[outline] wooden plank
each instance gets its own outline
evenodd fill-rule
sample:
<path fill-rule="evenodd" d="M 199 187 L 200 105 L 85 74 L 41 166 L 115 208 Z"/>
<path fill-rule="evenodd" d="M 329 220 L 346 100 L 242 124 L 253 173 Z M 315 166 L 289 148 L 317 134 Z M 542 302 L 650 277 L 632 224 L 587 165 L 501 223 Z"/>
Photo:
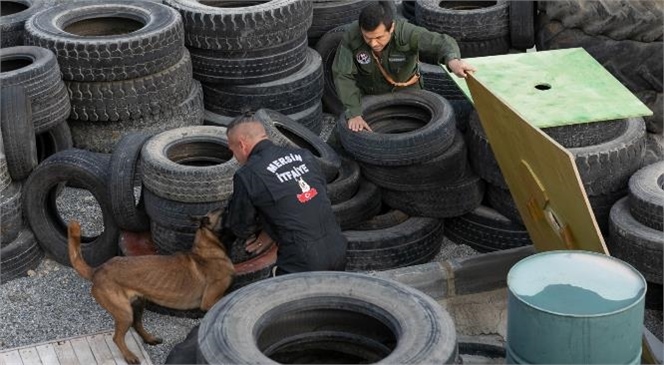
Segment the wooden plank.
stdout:
<path fill-rule="evenodd" d="M 106 343 L 105 336 L 107 334 L 99 334 L 87 337 L 90 348 L 98 364 L 104 364 L 115 365 L 115 361 L 110 349 Z"/>
<path fill-rule="evenodd" d="M 11 351 L 0 353 L 0 365 L 22 365 L 23 363 L 20 354 L 18 350 L 15 350 Z"/>
<path fill-rule="evenodd" d="M 481 82 L 471 74 L 467 79 L 482 125 L 490 143 L 491 147 L 533 243 L 538 251 L 569 249 L 577 249 L 608 253 L 606 246 L 597 226 L 572 155 L 564 148 L 540 130 L 532 126 L 502 100 L 496 96 Z M 565 109 L 566 104 L 558 104 L 558 108 Z"/>
<path fill-rule="evenodd" d="M 112 333 L 104 335 L 104 338 L 106 342 L 106 343 L 110 350 L 115 361 L 118 365 L 127 365 L 122 354 L 117 346 L 113 340 L 113 335 Z M 136 354 L 139 358 L 140 360 L 140 355 L 141 354 L 137 353 Z M 127 336 L 131 336 L 128 333 Z"/>
<path fill-rule="evenodd" d="M 49 344 L 37 346 L 35 348 L 37 351 L 41 360 L 42 364 L 47 365 L 59 365 L 60 363 L 59 361 L 53 345 Z"/>
<path fill-rule="evenodd" d="M 70 342 L 79 362 L 82 364 L 98 364 L 92 352 L 88 342 L 84 336 L 79 338 L 74 338 L 70 340 Z"/>
<path fill-rule="evenodd" d="M 79 361 L 74 350 L 70 341 L 66 340 L 64 341 L 57 341 L 53 343 L 53 347 L 56 354 L 57 354 L 58 360 L 61 364 L 82 365 Z"/>
<path fill-rule="evenodd" d="M 131 351 L 135 353 L 141 360 L 142 364 L 152 365 L 151 359 L 150 359 L 149 355 L 145 349 L 142 338 L 137 334 L 133 328 L 128 332 L 126 338 L 126 342 Z"/>
<path fill-rule="evenodd" d="M 42 364 L 38 353 L 36 349 L 34 348 L 27 348 L 19 350 L 19 352 L 22 360 L 24 364 L 35 365 L 40 365 Z"/>

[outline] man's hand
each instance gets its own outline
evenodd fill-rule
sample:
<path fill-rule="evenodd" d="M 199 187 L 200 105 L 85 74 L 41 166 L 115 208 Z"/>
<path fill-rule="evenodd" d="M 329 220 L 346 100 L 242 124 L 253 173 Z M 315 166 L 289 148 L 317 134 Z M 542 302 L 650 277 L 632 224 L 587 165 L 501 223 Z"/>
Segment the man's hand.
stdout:
<path fill-rule="evenodd" d="M 250 253 L 257 254 L 261 253 L 269 248 L 274 242 L 270 236 L 264 231 L 261 231 L 257 237 L 253 237 L 248 238 L 245 242 L 245 250 Z"/>
<path fill-rule="evenodd" d="M 452 59 L 447 64 L 448 68 L 458 77 L 462 78 L 466 78 L 468 72 L 472 72 L 476 71 L 476 68 L 462 60 L 458 59 Z"/>
<path fill-rule="evenodd" d="M 368 131 L 372 131 L 368 124 L 363 118 L 362 116 L 357 116 L 348 120 L 348 125 L 349 129 L 355 132 L 358 132 L 364 130 Z"/>

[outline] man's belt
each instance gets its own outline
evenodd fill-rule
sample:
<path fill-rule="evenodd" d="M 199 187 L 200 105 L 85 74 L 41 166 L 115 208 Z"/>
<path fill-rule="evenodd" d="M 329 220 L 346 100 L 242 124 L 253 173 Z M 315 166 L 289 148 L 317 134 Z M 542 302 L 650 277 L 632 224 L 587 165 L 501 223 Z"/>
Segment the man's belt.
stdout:
<path fill-rule="evenodd" d="M 396 82 L 387 71 L 383 68 L 381 63 L 376 55 L 372 49 L 371 53 L 377 65 L 379 70 L 386 81 L 391 85 L 397 87 L 405 87 L 413 85 L 418 82 L 420 78 L 420 74 L 416 73 L 412 76 L 405 82 Z"/>

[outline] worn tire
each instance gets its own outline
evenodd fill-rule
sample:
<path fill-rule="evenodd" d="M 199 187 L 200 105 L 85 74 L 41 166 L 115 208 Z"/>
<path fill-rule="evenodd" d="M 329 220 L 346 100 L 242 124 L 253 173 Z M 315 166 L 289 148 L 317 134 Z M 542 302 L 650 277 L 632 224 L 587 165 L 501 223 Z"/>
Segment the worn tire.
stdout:
<path fill-rule="evenodd" d="M 146 133 L 155 134 L 177 128 L 199 125 L 203 124 L 203 94 L 201 84 L 194 80 L 191 85 L 188 96 L 184 101 L 163 113 L 141 117 L 139 119 L 114 122 L 102 121 L 98 122 L 74 120 L 68 120 L 75 147 L 101 153 L 111 153 L 114 149 L 115 144 L 125 135 L 131 133 Z"/>
<path fill-rule="evenodd" d="M 96 82 L 124 80 L 143 77 L 160 72 L 176 63 L 182 56 L 184 49 L 184 32 L 182 20 L 175 10 L 160 4 L 144 1 L 129 0 L 105 2 L 89 1 L 64 2 L 36 15 L 26 22 L 27 43 L 52 50 L 56 54 L 64 80 L 82 82 Z M 103 18 L 109 18 L 108 24 L 104 24 Z"/>
<path fill-rule="evenodd" d="M 524 51 L 534 46 L 535 42 L 535 20 L 537 12 L 535 1 L 512 1 L 510 4 L 509 14 L 510 40 L 511 48 L 512 48 Z"/>
<path fill-rule="evenodd" d="M 442 69 L 440 65 L 435 65 L 423 63 L 420 63 L 420 71 L 424 84 L 424 89 L 435 93 L 443 97 L 449 101 L 456 100 L 467 100 L 465 95 L 447 72 Z"/>
<path fill-rule="evenodd" d="M 86 121 L 111 121 L 134 120 L 157 115 L 167 116 L 174 110 L 173 105 L 177 105 L 186 100 L 191 90 L 192 76 L 191 59 L 187 50 L 182 57 L 173 65 L 162 71 L 142 77 L 116 81 L 86 82 L 79 82 L 67 81 L 66 84 L 70 94 L 72 107 L 70 119 Z"/>
<path fill-rule="evenodd" d="M 0 192 L 0 231 L 1 245 L 4 246 L 14 241 L 23 228 L 24 227 L 23 216 L 22 203 L 21 184 L 18 182 L 14 182 Z"/>
<path fill-rule="evenodd" d="M 65 121 L 70 113 L 71 106 L 67 89 L 61 78 L 60 70 L 56 59 L 53 53 L 46 49 L 30 46 L 21 46 L 0 49 L 0 60 L 3 70 L 0 74 L 0 83 L 5 87 L 12 85 L 19 85 L 25 87 L 25 91 L 30 101 L 35 133 L 40 133 L 53 127 Z"/>
<path fill-rule="evenodd" d="M 28 271 L 37 268 L 44 256 L 44 252 L 40 247 L 32 232 L 27 228 L 21 230 L 17 237 L 10 243 L 0 249 L 0 265 L 3 269 L 0 272 L 0 285 L 23 276 L 27 276 Z"/>
<path fill-rule="evenodd" d="M 381 95 L 364 97 L 362 101 L 362 115 L 375 132 L 353 132 L 348 128 L 346 116 L 341 115 L 337 124 L 342 145 L 356 160 L 377 165 L 390 166 L 406 165 L 426 161 L 443 153 L 453 142 L 455 131 L 455 124 L 453 111 L 451 105 L 445 99 L 434 93 L 422 90 L 405 90 L 399 92 Z M 390 121 L 400 120 L 412 126 L 401 133 L 381 133 L 383 125 L 389 127 Z"/>
<path fill-rule="evenodd" d="M 631 0 L 603 0 L 595 1 L 567 0 L 557 1 L 539 1 L 539 9 L 555 20 L 561 21 L 566 28 L 579 28 L 585 33 L 591 35 L 604 35 L 616 40 L 635 40 L 643 42 L 651 42 L 662 39 L 663 32 L 662 27 L 664 6 L 661 2 L 646 0 L 635 1 Z"/>
<path fill-rule="evenodd" d="M 664 161 L 649 165 L 639 170 L 630 177 L 629 184 L 629 205 L 631 215 L 640 223 L 646 226 L 659 231 L 664 231 Z"/>
<path fill-rule="evenodd" d="M 504 0 L 500 0 L 493 2 L 482 2 L 468 1 L 452 2 L 432 0 L 417 0 L 415 8 L 415 15 L 417 24 L 430 30 L 440 33 L 448 34 L 458 41 L 480 41 L 508 36 L 509 32 L 509 3 Z"/>
<path fill-rule="evenodd" d="M 445 236 L 457 244 L 464 244 L 469 246 L 480 252 L 489 252 L 514 248 L 532 244 L 530 237 L 526 229 L 523 225 L 513 222 L 493 209 L 482 205 L 469 213 L 458 217 L 450 218 L 445 220 Z"/>
<path fill-rule="evenodd" d="M 286 114 L 291 114 L 300 112 L 313 106 L 320 101 L 323 93 L 323 73 L 321 57 L 313 49 L 307 49 L 303 67 L 294 73 L 283 78 L 265 83 L 249 85 L 220 85 L 204 84 L 205 105 L 207 109 L 219 114 L 230 116 L 241 115 L 245 109 L 257 110 L 261 108 L 268 108 Z"/>
<path fill-rule="evenodd" d="M 410 216 L 401 211 L 390 208 L 386 205 L 382 203 L 381 207 L 381 211 L 377 214 L 369 219 L 364 221 L 353 227 L 353 231 L 365 231 L 380 230 L 392 227 L 402 223 L 411 218 Z"/>
<path fill-rule="evenodd" d="M 141 148 L 150 137 L 150 134 L 136 133 L 125 135 L 117 144 L 111 156 L 109 171 L 109 190 L 111 211 L 119 228 L 126 230 L 139 232 L 144 231 L 149 229 L 149 218 L 145 212 L 143 199 L 140 196 L 138 202 L 135 201 L 134 189 L 136 185 L 138 174 Z"/>
<path fill-rule="evenodd" d="M 337 94 L 332 71 L 332 67 L 336 52 L 339 45 L 349 24 L 345 24 L 330 30 L 325 33 L 315 45 L 315 49 L 320 55 L 322 59 L 324 78 L 324 85 L 322 99 L 321 98 L 325 111 L 336 116 L 344 113 L 344 107 Z"/>
<path fill-rule="evenodd" d="M 315 42 L 322 37 L 329 31 L 340 25 L 350 23 L 357 20 L 361 10 L 372 2 L 361 0 L 351 0 L 349 1 L 313 1 L 313 18 L 312 23 L 307 32 L 307 37 Z"/>
<path fill-rule="evenodd" d="M 663 93 L 649 90 L 634 93 L 653 113 L 653 115 L 644 117 L 646 124 L 646 129 L 649 133 L 660 134 L 660 135 L 664 133 L 664 98 Z"/>
<path fill-rule="evenodd" d="M 38 163 L 34 129 L 30 102 L 23 87 L 19 86 L 10 86 L 2 88 L 0 98 L 0 121 L 4 146 L 4 150 L 10 175 L 13 180 L 22 180 L 28 177 L 31 171 L 36 167 Z"/>
<path fill-rule="evenodd" d="M 30 17 L 43 9 L 45 5 L 44 0 L 13 0 L 11 1 L 3 1 L 2 15 L 0 17 L 0 34 L 3 34 L 0 38 L 0 48 L 3 48 L 24 45 L 24 24 Z"/>
<path fill-rule="evenodd" d="M 95 197 L 102 211 L 104 228 L 103 232 L 97 237 L 82 237 L 81 251 L 84 259 L 91 267 L 97 267 L 118 253 L 118 240 L 120 231 L 111 213 L 108 191 L 108 159 L 101 155 L 78 149 L 70 149 L 58 153 L 49 157 L 39 165 L 26 181 L 23 190 L 23 210 L 27 220 L 38 241 L 44 250 L 50 253 L 56 261 L 64 265 L 70 266 L 67 244 L 67 228 L 57 211 L 55 200 L 55 193 L 60 183 L 68 182 L 87 190 Z"/>
<path fill-rule="evenodd" d="M 287 275 L 264 281 L 244 288 L 227 296 L 210 310 L 201 324 L 198 341 L 202 357 L 212 364 L 228 364 L 265 363 L 281 349 L 302 338 L 312 337 L 321 328 L 334 328 L 333 337 L 336 351 L 343 352 L 346 347 L 361 348 L 390 347 L 389 357 L 374 359 L 370 362 L 399 363 L 417 362 L 426 363 L 452 363 L 458 356 L 456 333 L 452 319 L 435 301 L 419 292 L 395 281 L 358 274 L 338 272 L 314 272 Z M 321 338 L 317 340 L 328 344 L 330 339 Z M 302 303 L 307 305 L 307 311 L 301 311 Z M 358 338 L 366 341 L 362 347 Z M 318 348 L 314 347 L 309 353 L 315 353 Z M 260 299 L 267 297 L 270 301 Z"/>
<path fill-rule="evenodd" d="M 56 153 L 73 147 L 73 142 L 70 128 L 67 122 L 64 121 L 59 124 L 47 130 L 36 135 L 36 144 L 38 159 L 39 163 L 40 163 L 50 156 Z"/>
<path fill-rule="evenodd" d="M 367 181 L 360 181 L 359 187 L 355 195 L 345 201 L 332 205 L 332 210 L 341 229 L 344 230 L 351 229 L 356 225 L 376 215 L 380 210 L 381 203 L 380 192 L 377 186 Z"/>
<path fill-rule="evenodd" d="M 143 183 L 149 190 L 159 196 L 169 199 L 182 202 L 202 202 L 223 201 L 228 199 L 232 192 L 232 178 L 239 165 L 228 148 L 224 128 L 209 126 L 196 126 L 173 129 L 163 132 L 151 138 L 143 147 L 141 154 L 141 167 Z"/>
<path fill-rule="evenodd" d="M 327 195 L 333 205 L 349 200 L 355 195 L 359 187 L 360 181 L 360 166 L 354 160 L 343 158 L 337 176 L 332 180 L 327 183 Z"/>
<path fill-rule="evenodd" d="M 629 208 L 628 198 L 623 198 L 617 202 L 611 210 L 610 219 L 608 247 L 611 255 L 625 261 L 635 267 L 650 282 L 662 284 L 662 274 L 664 237 L 662 232 L 640 224 L 630 213 Z"/>

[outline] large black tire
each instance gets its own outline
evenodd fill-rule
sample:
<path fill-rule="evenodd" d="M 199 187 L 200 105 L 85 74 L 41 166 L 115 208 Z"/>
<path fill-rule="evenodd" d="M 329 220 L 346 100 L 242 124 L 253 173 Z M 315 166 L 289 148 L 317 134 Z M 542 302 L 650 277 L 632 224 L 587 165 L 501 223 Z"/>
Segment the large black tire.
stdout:
<path fill-rule="evenodd" d="M 360 167 L 355 161 L 345 158 L 342 161 L 341 166 L 337 175 L 335 178 L 327 183 L 327 191 L 328 197 L 333 205 L 346 201 L 353 197 L 356 193 L 359 187 L 360 181 Z"/>
<path fill-rule="evenodd" d="M 356 194 L 349 199 L 332 205 L 332 210 L 341 229 L 344 230 L 351 229 L 358 224 L 376 215 L 380 210 L 381 205 L 380 190 L 373 184 L 367 181 L 361 181 Z"/>
<path fill-rule="evenodd" d="M 337 49 L 348 26 L 348 23 L 327 31 L 318 41 L 315 46 L 315 50 L 319 53 L 322 59 L 324 78 L 324 86 L 322 100 L 325 111 L 337 116 L 344 112 L 344 107 L 337 94 L 332 71 L 332 67 Z"/>
<path fill-rule="evenodd" d="M 30 102 L 22 86 L 9 86 L 2 88 L 0 98 L 0 124 L 4 146 L 4 150 L 10 175 L 13 180 L 22 180 L 28 177 L 30 173 L 38 164 L 37 151 L 35 140 L 34 126 L 32 122 L 32 115 Z"/>
<path fill-rule="evenodd" d="M 70 91 L 72 111 L 69 119 L 88 121 L 110 121 L 133 120 L 156 115 L 167 116 L 174 110 L 173 106 L 182 103 L 191 92 L 192 75 L 191 60 L 188 51 L 185 51 L 182 57 L 173 65 L 159 72 L 142 77 L 116 81 L 86 82 L 77 82 L 69 81 L 65 83 Z"/>
<path fill-rule="evenodd" d="M 0 191 L 4 190 L 10 185 L 12 181 L 9 173 L 5 154 L 4 153 L 4 148 L 3 143 L 0 132 L 0 148 L 0 163 Z"/>
<path fill-rule="evenodd" d="M 24 45 L 24 25 L 26 20 L 44 8 L 45 1 L 41 0 L 13 0 L 2 2 L 2 15 L 0 15 L 0 34 L 3 34 L 0 38 L 0 47 L 3 48 Z"/>
<path fill-rule="evenodd" d="M 353 227 L 353 230 L 358 231 L 365 231 L 380 230 L 392 227 L 402 223 L 409 219 L 411 217 L 402 211 L 391 209 L 385 204 L 381 204 L 381 211 L 373 217 Z"/>
<path fill-rule="evenodd" d="M 145 211 L 142 197 L 139 197 L 138 203 L 135 198 L 135 190 L 137 180 L 140 181 L 140 175 L 138 175 L 138 164 L 140 160 L 140 154 L 142 147 L 150 136 L 149 134 L 139 133 L 133 133 L 125 136 L 117 143 L 111 157 L 109 169 L 109 187 L 110 205 L 112 213 L 119 228 L 126 230 L 139 232 L 144 231 L 149 229 L 149 218 Z"/>
<path fill-rule="evenodd" d="M 539 9 L 549 17 L 560 22 L 567 28 L 579 28 L 585 33 L 591 35 L 604 35 L 616 40 L 634 40 L 644 42 L 651 42 L 662 39 L 663 31 L 662 26 L 664 19 L 663 13 L 664 6 L 660 1 L 642 0 L 622 0 L 618 1 L 612 0 L 587 1 L 579 0 L 557 0 L 555 1 L 539 1 Z"/>
<path fill-rule="evenodd" d="M 634 93 L 653 113 L 653 115 L 644 117 L 646 124 L 646 130 L 651 133 L 660 134 L 664 134 L 664 98 L 663 93 L 647 90 Z"/>
<path fill-rule="evenodd" d="M 215 50 L 189 48 L 192 59 L 194 78 L 207 83 L 231 85 L 246 85 L 264 83 L 286 77 L 300 69 L 304 64 L 307 45 L 306 37 L 298 38 L 273 48 L 266 49 L 262 48 L 240 54 Z"/>
<path fill-rule="evenodd" d="M 467 100 L 465 95 L 447 72 L 442 69 L 440 65 L 435 65 L 424 63 L 420 63 L 420 72 L 424 85 L 424 89 L 435 93 L 442 96 L 449 101 L 456 100 Z"/>
<path fill-rule="evenodd" d="M 502 0 L 490 2 L 462 1 L 416 0 L 415 13 L 417 24 L 430 30 L 450 35 L 458 41 L 480 41 L 509 36 L 509 2 Z"/>
<path fill-rule="evenodd" d="M 76 120 L 68 120 L 75 147 L 101 153 L 111 153 L 121 137 L 130 133 L 146 133 L 155 134 L 172 129 L 202 124 L 204 111 L 202 86 L 199 82 L 194 80 L 191 85 L 187 98 L 178 105 L 159 114 L 142 117 L 137 119 L 114 122 L 102 121 L 97 122 Z"/>
<path fill-rule="evenodd" d="M 512 48 L 524 51 L 534 46 L 535 42 L 535 21 L 537 10 L 535 1 L 521 0 L 523 1 L 511 1 L 509 10 L 510 42 Z"/>
<path fill-rule="evenodd" d="M 348 242 L 346 271 L 385 270 L 414 265 L 427 262 L 438 254 L 443 240 L 443 220 L 429 218 L 410 218 L 402 222 L 379 230 L 351 230 L 343 232 Z"/>
<path fill-rule="evenodd" d="M 70 149 L 58 153 L 49 157 L 39 165 L 26 181 L 23 191 L 23 211 L 30 226 L 42 248 L 51 254 L 56 261 L 64 265 L 70 266 L 67 244 L 67 228 L 59 214 L 55 202 L 58 186 L 64 182 L 74 184 L 90 192 L 94 197 L 101 208 L 104 228 L 103 232 L 96 237 L 81 236 L 82 242 L 81 248 L 83 257 L 88 264 L 95 267 L 100 265 L 118 253 L 118 240 L 120 231 L 112 215 L 108 193 L 108 159 L 101 155 L 78 149 Z M 82 220 L 86 218 L 81 216 L 76 218 Z"/>
<path fill-rule="evenodd" d="M 640 223 L 646 226 L 660 231 L 664 231 L 664 160 L 647 166 L 641 169 L 631 176 L 629 183 L 629 204 L 631 215 Z"/>
<path fill-rule="evenodd" d="M 21 185 L 18 181 L 10 184 L 5 188 L 0 191 L 0 231 L 1 245 L 4 246 L 14 241 L 24 226 L 23 219 Z"/>
<path fill-rule="evenodd" d="M 373 96 L 367 96 L 362 99 L 362 115 L 375 132 L 354 132 L 349 129 L 346 117 L 341 115 L 337 124 L 342 145 L 358 161 L 385 166 L 406 165 L 423 162 L 441 154 L 453 143 L 455 132 L 455 124 L 453 111 L 451 105 L 441 96 L 425 90 L 406 90 L 398 92 Z M 382 133 L 383 128 L 389 128 L 392 121 L 399 121 L 408 126 L 402 133 L 395 133 L 393 129 L 389 129 L 392 133 Z"/>
<path fill-rule="evenodd" d="M 71 106 L 67 89 L 61 78 L 60 70 L 54 54 L 49 50 L 37 47 L 27 46 L 4 48 L 0 49 L 0 70 L 0 81 L 3 87 L 11 85 L 20 85 L 25 87 L 25 91 L 30 100 L 35 133 L 40 133 L 53 127 L 65 121 L 69 115 Z"/>
<path fill-rule="evenodd" d="M 645 125 L 642 118 L 631 118 L 624 121 L 619 121 L 563 126 L 565 127 L 548 128 L 544 131 L 568 149 L 573 156 L 582 181 L 588 195 L 599 195 L 617 191 L 626 187 L 629 177 L 640 168 L 645 151 Z M 470 118 L 471 133 L 468 140 L 470 160 L 474 170 L 484 179 L 506 190 L 507 186 L 486 138 L 477 119 Z M 615 137 L 608 140 L 604 139 L 611 135 L 618 131 Z M 604 126 L 609 131 L 601 131 Z M 580 138 L 586 135 L 590 138 Z"/>
<path fill-rule="evenodd" d="M 313 21 L 307 33 L 308 38 L 315 43 L 329 31 L 340 25 L 350 23 L 358 19 L 358 17 L 363 8 L 371 4 L 371 1 L 360 0 L 340 1 L 317 1 L 313 0 Z"/>
<path fill-rule="evenodd" d="M 617 79 L 631 91 L 636 92 L 651 90 L 661 93 L 663 89 L 663 65 L 662 54 L 664 50 L 664 45 L 662 41 L 651 42 L 647 43 L 628 40 L 617 41 L 600 35 L 591 36 L 578 29 L 567 29 L 560 22 L 550 21 L 544 16 L 540 15 L 536 44 L 538 50 L 549 50 L 582 47 Z M 660 21 L 660 35 L 662 26 Z"/>
<path fill-rule="evenodd" d="M 316 159 L 326 180 L 330 181 L 335 178 L 338 173 L 341 166 L 341 160 L 338 154 L 316 134 L 302 125 L 294 121 L 287 116 L 273 110 L 265 109 L 265 114 L 261 113 L 256 114 L 257 118 L 261 118 L 265 122 L 270 123 L 274 128 L 291 142 L 290 145 L 306 149 L 310 151 Z"/>
<path fill-rule="evenodd" d="M 445 236 L 457 244 L 464 244 L 469 246 L 480 252 L 489 252 L 499 250 L 503 250 L 532 244 L 530 237 L 526 229 L 523 225 L 513 222 L 493 209 L 482 205 L 471 212 L 459 217 L 450 218 L 445 220 Z"/>
<path fill-rule="evenodd" d="M 484 182 L 472 172 L 468 171 L 462 176 L 453 182 L 440 185 L 432 189 L 413 191 L 395 191 L 386 189 L 382 189 L 384 202 L 391 207 L 402 211 L 412 216 L 442 218 L 446 218 L 458 216 L 471 212 L 480 205 L 484 195 Z"/>
<path fill-rule="evenodd" d="M 201 356 L 211 364 L 237 364 L 264 363 L 285 358 L 298 359 L 305 363 L 314 362 L 322 356 L 328 360 L 379 363 L 453 363 L 458 355 L 456 332 L 452 319 L 435 301 L 418 291 L 394 281 L 359 274 L 330 272 L 312 272 L 287 275 L 257 283 L 228 295 L 210 310 L 201 323 L 198 340 Z"/>
<path fill-rule="evenodd" d="M 28 229 L 23 229 L 13 241 L 0 249 L 0 265 L 2 269 L 0 272 L 0 285 L 23 276 L 27 276 L 28 271 L 36 268 L 40 263 L 44 256 L 44 252 L 39 246 L 32 232 Z"/>
<path fill-rule="evenodd" d="M 88 1 L 64 2 L 36 15 L 26 22 L 27 43 L 52 50 L 56 54 L 64 79 L 70 81 L 92 81 L 96 82 L 122 80 L 142 77 L 160 72 L 174 64 L 181 58 L 184 50 L 184 33 L 182 20 L 175 10 L 154 2 L 129 0 L 104 2 Z"/>
<path fill-rule="evenodd" d="M 35 136 L 38 159 L 39 163 L 40 163 L 50 156 L 56 153 L 73 147 L 73 142 L 70 128 L 66 121 L 64 121 L 59 124 Z"/>
<path fill-rule="evenodd" d="M 609 239 L 607 243 L 610 254 L 615 257 L 625 261 L 633 266 L 650 282 L 662 284 L 663 251 L 664 241 L 664 236 L 662 232 L 643 225 L 633 218 L 629 210 L 628 198 L 623 198 L 617 202 L 611 210 L 609 232 Z"/>
<path fill-rule="evenodd" d="M 402 166 L 383 166 L 361 163 L 363 176 L 377 185 L 382 188 L 399 191 L 413 191 L 433 189 L 441 185 L 450 183 L 460 178 L 465 172 L 468 164 L 466 147 L 461 133 L 457 132 L 452 145 L 440 155 L 423 162 L 415 164 Z"/>
<path fill-rule="evenodd" d="M 185 42 L 187 46 L 203 49 L 231 51 L 241 52 L 264 48 L 269 48 L 306 35 L 307 29 L 311 26 L 313 10 L 312 2 L 308 0 L 279 0 L 266 2 L 232 1 L 215 6 L 209 6 L 204 2 L 196 0 L 164 0 L 164 3 L 178 10 L 182 16 L 185 29 Z"/>
<path fill-rule="evenodd" d="M 506 34 L 505 36 L 485 40 L 477 41 L 461 41 L 457 42 L 460 50 L 461 58 L 470 58 L 504 54 L 508 53 L 510 46 L 510 39 Z"/>
<path fill-rule="evenodd" d="M 320 102 L 323 92 L 323 73 L 321 57 L 313 49 L 307 49 L 303 67 L 294 73 L 280 79 L 260 84 L 246 85 L 220 85 L 204 84 L 205 107 L 213 112 L 229 116 L 241 115 L 245 109 L 257 110 L 261 108 L 268 108 L 286 114 L 293 114 L 309 108 Z"/>
<path fill-rule="evenodd" d="M 233 188 L 232 183 L 233 176 L 239 165 L 229 150 L 224 128 L 209 126 L 197 126 L 173 129 L 163 132 L 151 138 L 143 147 L 141 154 L 141 169 L 143 183 L 150 191 L 161 197 L 181 202 L 210 202 L 227 200 L 230 196 Z"/>

